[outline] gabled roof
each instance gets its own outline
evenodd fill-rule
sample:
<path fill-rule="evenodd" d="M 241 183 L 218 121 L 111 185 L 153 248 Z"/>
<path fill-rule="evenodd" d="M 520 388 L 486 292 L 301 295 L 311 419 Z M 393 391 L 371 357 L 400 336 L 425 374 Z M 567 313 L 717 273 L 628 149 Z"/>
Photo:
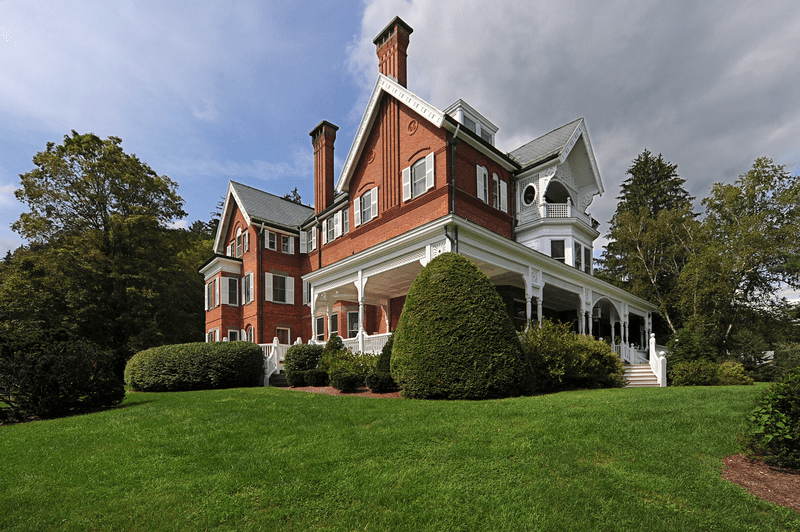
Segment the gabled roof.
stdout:
<path fill-rule="evenodd" d="M 564 162 L 572 151 L 579 139 L 583 138 L 585 146 L 585 156 L 588 160 L 595 183 L 599 192 L 605 192 L 599 173 L 585 123 L 584 118 L 579 118 L 571 122 L 533 140 L 510 152 L 509 156 L 517 162 L 525 170 L 555 160 L 560 164 Z"/>
<path fill-rule="evenodd" d="M 556 155 L 560 156 L 570 139 L 584 120 L 579 118 L 531 141 L 509 153 L 522 167 L 534 166 L 538 163 L 549 159 Z"/>
<path fill-rule="evenodd" d="M 238 183 L 230 181 L 223 208 L 222 215 L 215 240 L 214 251 L 221 254 L 225 244 L 221 240 L 222 236 L 226 233 L 233 210 L 234 204 L 238 205 L 248 225 L 253 225 L 261 223 L 293 230 L 299 230 L 300 225 L 314 214 L 314 209 L 308 206 L 298 204 L 284 198 Z"/>
<path fill-rule="evenodd" d="M 377 114 L 377 110 L 383 93 L 391 95 L 437 127 L 441 127 L 444 121 L 445 113 L 425 101 L 392 79 L 382 74 L 379 74 L 368 103 L 339 178 L 336 183 L 335 189 L 337 193 L 345 190 L 348 184 L 368 137 Z"/>

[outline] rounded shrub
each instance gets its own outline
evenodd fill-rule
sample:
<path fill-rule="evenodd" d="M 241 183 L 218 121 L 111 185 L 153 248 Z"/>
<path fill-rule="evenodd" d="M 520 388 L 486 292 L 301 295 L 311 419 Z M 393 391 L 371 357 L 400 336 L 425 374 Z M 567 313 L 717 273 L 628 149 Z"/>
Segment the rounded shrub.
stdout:
<path fill-rule="evenodd" d="M 263 356 L 261 348 L 256 344 L 240 341 L 236 342 L 194 343 L 170 345 L 152 348 L 138 353 L 129 360 L 125 370 L 125 380 L 135 391 L 179 391 L 258 386 L 263 385 Z"/>
<path fill-rule="evenodd" d="M 295 387 L 304 386 L 309 384 L 306 378 L 309 370 L 313 370 L 317 369 L 324 348 L 320 345 L 297 344 L 290 347 L 285 354 L 284 363 L 284 367 L 289 385 Z"/>
<path fill-rule="evenodd" d="M 754 379 L 748 375 L 746 369 L 742 363 L 732 361 L 728 361 L 721 364 L 717 367 L 714 380 L 715 384 L 724 386 L 731 385 L 754 385 Z"/>
<path fill-rule="evenodd" d="M 312 386 L 317 387 L 327 386 L 329 382 L 329 378 L 327 372 L 318 368 L 305 371 L 305 381 L 308 386 Z"/>
<path fill-rule="evenodd" d="M 444 253 L 431 261 L 420 273 L 410 287 L 394 338 L 390 364 L 392 375 L 406 398 L 481 399 L 519 395 L 524 392 L 527 382 L 527 369 L 516 333 L 500 297 L 487 277 L 468 259 L 452 253 Z"/>
<path fill-rule="evenodd" d="M 48 343 L 34 343 L 17 345 L 0 359 L 0 397 L 17 417 L 27 416 L 52 417 L 117 405 L 125 398 L 124 386 L 114 372 L 115 355 L 85 340 L 65 340 Z"/>
<path fill-rule="evenodd" d="M 800 369 L 794 369 L 780 382 L 771 384 L 755 401 L 756 407 L 749 417 L 746 431 L 740 434 L 740 439 L 746 452 L 763 460 L 768 464 L 780 467 L 800 470 L 800 418 Z"/>

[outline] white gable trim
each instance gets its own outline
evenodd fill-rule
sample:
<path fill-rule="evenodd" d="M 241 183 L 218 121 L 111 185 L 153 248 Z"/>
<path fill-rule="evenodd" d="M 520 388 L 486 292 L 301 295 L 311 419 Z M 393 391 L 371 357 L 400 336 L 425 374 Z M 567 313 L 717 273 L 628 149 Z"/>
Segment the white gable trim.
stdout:
<path fill-rule="evenodd" d="M 589 160 L 595 183 L 600 194 L 604 193 L 604 187 L 599 172 L 585 123 L 585 119 L 581 118 L 578 124 L 564 147 L 561 151 L 559 159 L 559 164 L 563 164 L 567 159 L 572 150 L 581 136 L 583 136 L 586 147 L 586 155 Z"/>
<path fill-rule="evenodd" d="M 352 173 L 360 156 L 377 114 L 378 105 L 384 92 L 394 97 L 427 120 L 436 127 L 441 127 L 444 122 L 444 113 L 385 75 L 379 74 L 375 85 L 339 178 L 336 184 L 336 193 L 341 192 L 347 188 Z"/>
<path fill-rule="evenodd" d="M 247 226 L 251 226 L 251 219 L 249 215 L 242 206 L 243 205 L 234 188 L 232 182 L 229 181 L 228 188 L 225 198 L 226 198 L 223 206 L 222 213 L 215 237 L 214 246 L 214 252 L 223 255 L 226 243 L 221 241 L 222 236 L 226 234 L 234 205 L 238 205 L 246 222 Z"/>

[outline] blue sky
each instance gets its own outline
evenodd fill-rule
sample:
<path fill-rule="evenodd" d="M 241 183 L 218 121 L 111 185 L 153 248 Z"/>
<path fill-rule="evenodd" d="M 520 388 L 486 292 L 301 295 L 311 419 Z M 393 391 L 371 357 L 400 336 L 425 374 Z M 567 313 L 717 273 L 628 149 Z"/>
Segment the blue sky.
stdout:
<path fill-rule="evenodd" d="M 60 143 L 71 130 L 123 138 L 123 148 L 178 183 L 188 216 L 184 223 L 208 219 L 231 179 L 281 195 L 297 187 L 305 203 L 313 205 L 313 156 L 309 133 L 323 118 L 340 127 L 336 143 L 336 173 L 340 170 L 378 72 L 373 38 L 397 14 L 414 29 L 409 48 L 409 89 L 441 110 L 461 97 L 499 127 L 497 146 L 506 152 L 580 116 L 585 118 L 606 191 L 588 209 L 606 231 L 626 169 L 645 147 L 676 164 L 691 193 L 703 198 L 713 182 L 731 182 L 765 154 L 795 173 L 800 171 L 800 14 L 795 1 L 747 2 L 545 0 L 537 3 L 512 0 L 317 2 L 278 1 L 194 2 L 170 0 L 126 2 L 53 1 L 21 2 L 0 0 L 0 249 L 22 242 L 9 227 L 25 209 L 12 196 L 21 174 L 33 168 L 31 158 L 50 141 Z"/>

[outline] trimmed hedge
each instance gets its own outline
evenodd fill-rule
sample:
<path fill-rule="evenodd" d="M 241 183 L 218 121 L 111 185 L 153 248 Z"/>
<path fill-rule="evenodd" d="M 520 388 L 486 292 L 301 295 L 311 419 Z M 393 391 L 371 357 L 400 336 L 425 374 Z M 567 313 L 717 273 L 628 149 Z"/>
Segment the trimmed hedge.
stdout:
<path fill-rule="evenodd" d="M 34 343 L 16 346 L 0 359 L 0 397 L 17 417 L 27 416 L 52 417 L 115 406 L 125 398 L 125 387 L 114 372 L 115 355 L 85 340 L 67 341 L 48 343 Z"/>
<path fill-rule="evenodd" d="M 338 370 L 330 373 L 330 380 L 331 386 L 340 391 L 346 393 L 355 392 L 360 386 L 364 385 L 364 376 L 361 374 L 356 372 L 345 370 Z"/>
<path fill-rule="evenodd" d="M 379 393 L 379 394 L 392 392 L 397 389 L 397 385 L 389 372 L 376 371 L 376 372 L 370 374 L 366 379 L 366 384 L 373 393 Z"/>
<path fill-rule="evenodd" d="M 521 395 L 526 389 L 528 372 L 516 333 L 499 295 L 487 277 L 468 259 L 452 253 L 445 253 L 433 259 L 420 273 L 410 287 L 393 341 L 390 364 L 392 376 L 402 388 L 404 397 L 438 399 L 481 399 Z"/>
<path fill-rule="evenodd" d="M 263 384 L 263 355 L 261 347 L 250 342 L 239 341 L 233 342 L 195 343 L 170 345 L 152 348 L 138 353 L 129 360 L 125 370 L 125 380 L 136 391 L 152 392 L 197 390 L 259 386 Z"/>

